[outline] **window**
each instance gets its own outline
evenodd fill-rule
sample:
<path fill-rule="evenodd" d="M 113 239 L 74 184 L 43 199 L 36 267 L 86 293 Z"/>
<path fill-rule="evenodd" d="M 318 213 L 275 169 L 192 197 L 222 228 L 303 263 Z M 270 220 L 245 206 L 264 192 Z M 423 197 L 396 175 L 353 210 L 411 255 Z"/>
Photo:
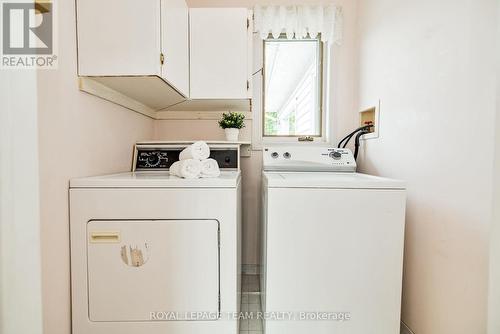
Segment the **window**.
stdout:
<path fill-rule="evenodd" d="M 281 38 L 277 39 L 265 39 L 264 44 L 264 80 L 263 137 L 322 137 L 322 110 L 321 106 L 322 96 L 322 47 L 320 39 L 309 39 L 291 40 Z"/>

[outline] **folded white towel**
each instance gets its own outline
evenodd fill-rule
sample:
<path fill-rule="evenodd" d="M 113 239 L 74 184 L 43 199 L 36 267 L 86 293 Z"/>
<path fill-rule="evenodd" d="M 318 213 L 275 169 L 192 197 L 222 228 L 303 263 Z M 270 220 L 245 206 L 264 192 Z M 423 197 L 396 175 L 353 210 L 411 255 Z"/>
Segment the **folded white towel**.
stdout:
<path fill-rule="evenodd" d="M 210 153 L 210 149 L 208 145 L 204 142 L 202 141 L 197 141 L 183 150 L 180 154 L 179 156 L 179 160 L 193 159 L 202 160 L 206 159 L 209 157 Z"/>
<path fill-rule="evenodd" d="M 201 177 L 207 178 L 214 177 L 218 177 L 220 174 L 220 170 L 217 161 L 209 158 L 201 161 L 202 164 Z"/>
<path fill-rule="evenodd" d="M 170 174 L 180 177 L 190 179 L 199 178 L 201 175 L 202 165 L 201 161 L 194 159 L 187 159 L 185 160 L 177 161 L 173 163 L 170 167 Z"/>

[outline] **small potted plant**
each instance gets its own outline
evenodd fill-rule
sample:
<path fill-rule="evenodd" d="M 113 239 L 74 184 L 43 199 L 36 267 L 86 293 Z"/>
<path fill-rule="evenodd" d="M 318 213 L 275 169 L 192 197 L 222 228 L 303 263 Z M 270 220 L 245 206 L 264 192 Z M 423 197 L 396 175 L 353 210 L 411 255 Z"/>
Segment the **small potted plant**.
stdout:
<path fill-rule="evenodd" d="M 221 120 L 220 119 L 218 123 L 221 128 L 225 130 L 226 140 L 229 141 L 238 141 L 239 130 L 245 126 L 244 123 L 245 116 L 241 113 L 233 112 L 228 113 L 223 113 Z"/>

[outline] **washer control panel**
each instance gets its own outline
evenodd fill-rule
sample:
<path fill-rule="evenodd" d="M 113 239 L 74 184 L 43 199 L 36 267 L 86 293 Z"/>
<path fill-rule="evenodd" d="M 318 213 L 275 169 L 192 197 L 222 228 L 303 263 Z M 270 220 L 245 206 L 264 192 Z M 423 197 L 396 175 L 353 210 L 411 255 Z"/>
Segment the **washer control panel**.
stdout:
<path fill-rule="evenodd" d="M 263 164 L 264 170 L 271 171 L 309 171 L 349 172 L 355 172 L 357 166 L 352 152 L 348 149 L 321 146 L 289 145 L 272 145 L 263 148 Z"/>

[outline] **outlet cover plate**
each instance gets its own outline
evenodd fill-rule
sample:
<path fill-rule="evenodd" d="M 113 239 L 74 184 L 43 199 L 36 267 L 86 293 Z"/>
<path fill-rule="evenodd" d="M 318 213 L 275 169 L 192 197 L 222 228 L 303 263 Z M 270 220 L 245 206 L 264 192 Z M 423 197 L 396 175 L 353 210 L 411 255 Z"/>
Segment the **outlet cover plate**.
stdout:
<path fill-rule="evenodd" d="M 380 101 L 379 99 L 375 105 L 367 106 L 366 108 L 362 108 L 362 109 L 359 113 L 359 120 L 360 126 L 363 126 L 364 118 L 363 114 L 373 113 L 373 116 L 369 115 L 371 116 L 367 117 L 370 119 L 373 117 L 374 129 L 374 131 L 365 135 L 360 138 L 364 140 L 377 138 L 379 137 L 380 121 Z"/>

